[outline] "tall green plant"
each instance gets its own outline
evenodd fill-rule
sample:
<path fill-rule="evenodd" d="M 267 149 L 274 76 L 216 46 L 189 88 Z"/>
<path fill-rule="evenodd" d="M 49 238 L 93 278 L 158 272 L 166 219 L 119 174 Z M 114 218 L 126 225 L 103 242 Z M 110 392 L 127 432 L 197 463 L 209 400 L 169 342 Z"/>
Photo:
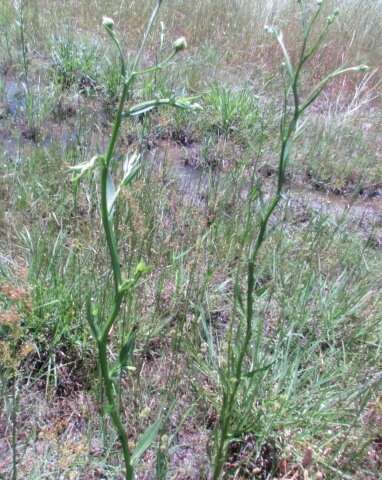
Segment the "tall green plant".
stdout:
<path fill-rule="evenodd" d="M 261 333 L 259 330 L 254 341 L 254 320 L 255 306 L 254 302 L 256 286 L 255 275 L 261 249 L 267 237 L 268 224 L 281 199 L 285 182 L 285 173 L 290 159 L 292 146 L 296 136 L 302 133 L 301 117 L 308 108 L 319 96 L 330 81 L 340 75 L 368 70 L 364 65 L 337 69 L 330 73 L 315 85 L 309 94 L 303 99 L 301 93 L 301 75 L 306 64 L 317 52 L 330 26 L 339 12 L 328 17 L 325 26 L 312 41 L 312 33 L 323 9 L 323 2 L 319 0 L 315 12 L 310 17 L 305 8 L 304 2 L 300 0 L 302 19 L 302 45 L 297 60 L 293 64 L 281 32 L 274 28 L 267 27 L 268 31 L 274 35 L 282 51 L 284 59 L 283 67 L 285 79 L 283 108 L 280 125 L 280 148 L 276 189 L 272 197 L 265 205 L 257 224 L 256 233 L 250 228 L 245 235 L 249 244 L 246 273 L 246 291 L 244 299 L 242 293 L 238 288 L 235 297 L 235 311 L 244 321 L 244 329 L 238 328 L 239 334 L 233 335 L 233 324 L 230 331 L 226 367 L 220 371 L 222 390 L 222 401 L 219 419 L 215 434 L 215 448 L 213 464 L 213 479 L 218 480 L 222 477 L 227 451 L 235 430 L 234 413 L 236 402 L 241 393 L 240 389 L 245 380 L 256 381 L 256 373 L 266 369 L 259 360 L 259 354 Z M 250 372 L 245 366 L 248 354 L 253 359 Z M 250 202 L 256 193 L 255 189 L 250 192 Z M 263 325 L 257 325 L 260 330 Z M 253 347 L 256 351 L 252 352 Z"/>
<path fill-rule="evenodd" d="M 99 363 L 107 402 L 107 409 L 117 433 L 122 447 L 125 469 L 125 479 L 130 480 L 134 479 L 134 468 L 141 456 L 154 440 L 161 426 L 160 418 L 148 428 L 137 442 L 134 451 L 129 447 L 127 433 L 119 409 L 116 382 L 121 371 L 131 364 L 135 338 L 140 325 L 129 325 L 126 342 L 119 351 L 118 360 L 112 363 L 108 357 L 109 338 L 112 327 L 117 321 L 123 308 L 125 298 L 133 292 L 143 274 L 148 270 L 146 266 L 141 260 L 130 279 L 125 277 L 121 264 L 116 233 L 117 227 L 117 220 L 114 212 L 120 191 L 132 184 L 140 169 L 140 153 L 135 152 L 127 156 L 124 165 L 124 173 L 117 186 L 115 184 L 112 163 L 123 120 L 139 115 L 145 114 L 160 106 L 170 106 L 185 110 L 190 110 L 200 108 L 191 98 L 159 98 L 147 101 L 126 109 L 126 102 L 130 99 L 135 80 L 139 77 L 152 72 L 158 72 L 168 65 L 178 53 L 186 47 L 186 40 L 182 37 L 174 42 L 172 51 L 165 60 L 151 67 L 140 70 L 140 60 L 148 38 L 156 19 L 163 0 L 157 0 L 143 36 L 142 42 L 131 69 L 128 70 L 121 44 L 115 31 L 113 19 L 104 17 L 103 25 L 119 54 L 122 89 L 109 143 L 105 154 L 93 157 L 90 161 L 72 168 L 79 173 L 74 180 L 78 181 L 86 173 L 98 169 L 100 176 L 100 212 L 114 285 L 109 314 L 99 305 L 92 303 L 90 293 L 87 302 L 87 317 L 97 346 Z"/>

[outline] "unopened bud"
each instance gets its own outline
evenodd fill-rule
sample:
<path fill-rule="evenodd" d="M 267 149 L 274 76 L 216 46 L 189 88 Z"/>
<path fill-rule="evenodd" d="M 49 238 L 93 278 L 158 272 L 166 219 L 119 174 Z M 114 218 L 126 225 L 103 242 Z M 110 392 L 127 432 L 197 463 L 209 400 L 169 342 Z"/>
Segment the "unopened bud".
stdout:
<path fill-rule="evenodd" d="M 179 52 L 187 48 L 187 42 L 185 38 L 186 37 L 179 37 L 173 44 L 173 50 L 174 48 L 175 52 Z"/>
<path fill-rule="evenodd" d="M 143 419 L 148 418 L 151 412 L 151 409 L 149 407 L 145 407 L 139 414 L 139 417 Z"/>
<path fill-rule="evenodd" d="M 359 71 L 362 72 L 367 72 L 369 70 L 369 66 L 367 65 L 360 65 L 358 68 Z"/>
<path fill-rule="evenodd" d="M 102 24 L 104 28 L 111 30 L 113 30 L 114 26 L 114 20 L 109 17 L 104 16 L 103 19 Z"/>
<path fill-rule="evenodd" d="M 161 452 L 166 452 L 166 451 L 168 448 L 169 439 L 168 435 L 165 434 L 161 436 L 160 443 L 160 448 Z"/>

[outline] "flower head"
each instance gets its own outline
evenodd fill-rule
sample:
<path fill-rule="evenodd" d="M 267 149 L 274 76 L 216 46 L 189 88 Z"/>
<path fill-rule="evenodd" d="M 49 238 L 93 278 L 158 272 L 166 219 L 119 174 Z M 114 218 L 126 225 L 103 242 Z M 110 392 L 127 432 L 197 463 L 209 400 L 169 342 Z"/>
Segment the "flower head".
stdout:
<path fill-rule="evenodd" d="M 173 49 L 177 52 L 181 51 L 187 48 L 187 42 L 185 38 L 186 37 L 179 37 L 173 44 Z"/>

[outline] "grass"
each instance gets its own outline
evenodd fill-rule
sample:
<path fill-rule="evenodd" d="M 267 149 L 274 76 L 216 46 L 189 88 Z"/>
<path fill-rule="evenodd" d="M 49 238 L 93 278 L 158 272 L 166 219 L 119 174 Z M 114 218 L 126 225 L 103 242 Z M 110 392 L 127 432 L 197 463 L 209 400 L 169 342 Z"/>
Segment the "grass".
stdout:
<path fill-rule="evenodd" d="M 126 109 L 154 98 L 153 110 L 122 123 L 119 143 L 109 163 L 115 179 L 122 175 L 126 152 L 142 151 L 142 170 L 128 189 L 121 190 L 114 214 L 122 270 L 131 277 L 142 260 L 149 268 L 135 291 L 130 291 L 108 338 L 108 362 L 115 362 L 132 325 L 139 325 L 127 365 L 115 380 L 115 399 L 128 434 L 128 448 L 133 452 L 141 435 L 167 411 L 166 416 L 135 469 L 137 478 L 190 479 L 212 478 L 219 438 L 223 401 L 232 384 L 232 363 L 239 359 L 244 333 L 238 292 L 246 292 L 248 232 L 258 233 L 262 213 L 275 193 L 283 79 L 275 40 L 264 33 L 264 24 L 281 25 L 294 62 L 300 42 L 296 4 L 290 1 L 260 2 L 252 9 L 249 2 L 209 1 L 187 5 L 176 0 L 163 3 L 160 21 L 142 58 L 143 67 L 162 61 L 177 36 L 185 34 L 190 48 L 164 70 L 138 78 Z M 25 48 L 21 44 L 13 2 L 4 2 L 0 8 L 1 101 L 0 207 L 0 478 L 124 479 L 120 441 L 109 418 L 94 343 L 85 315 L 88 291 L 105 317 L 113 300 L 113 283 L 99 210 L 102 190 L 97 176 L 88 174 L 76 191 L 67 170 L 105 152 L 121 88 L 117 55 L 99 26 L 102 14 L 113 15 L 130 68 L 152 2 L 142 1 L 138 10 L 131 2 L 94 2 L 94 6 L 37 0 L 25 8 Z M 224 444 L 223 478 L 379 479 L 381 462 L 381 279 L 380 160 L 380 2 L 339 1 L 340 13 L 315 61 L 310 61 L 300 81 L 303 99 L 322 73 L 340 64 L 369 63 L 370 73 L 335 80 L 306 114 L 303 132 L 296 140 L 286 178 L 287 190 L 270 220 L 253 278 L 255 307 L 241 381 L 229 412 L 229 442 Z M 156 105 L 157 98 L 186 97 L 201 93 L 202 111 L 192 113 Z M 13 116 L 7 101 L 8 84 L 24 84 L 26 55 L 29 86 L 24 107 Z M 364 218 L 346 210 L 339 216 L 326 206 L 329 201 L 335 206 L 347 203 L 366 208 Z M 334 2 L 326 1 L 323 19 L 334 7 Z M 256 187 L 248 204 L 251 181 Z M 39 135 L 27 134 L 33 126 Z"/>

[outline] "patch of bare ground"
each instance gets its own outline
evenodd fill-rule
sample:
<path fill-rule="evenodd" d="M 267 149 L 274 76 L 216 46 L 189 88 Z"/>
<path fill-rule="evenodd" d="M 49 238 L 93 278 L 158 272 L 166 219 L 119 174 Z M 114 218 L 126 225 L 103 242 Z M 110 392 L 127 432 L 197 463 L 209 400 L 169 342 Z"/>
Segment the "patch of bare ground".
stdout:
<path fill-rule="evenodd" d="M 115 471 L 119 469 L 113 454 L 110 458 L 110 452 L 119 450 L 118 442 L 110 444 L 110 438 L 105 444 L 103 430 L 106 426 L 106 437 L 114 436 L 106 418 L 104 421 L 100 415 L 101 405 L 95 394 L 83 389 L 73 390 L 69 396 L 60 396 L 57 392 L 47 393 L 38 382 L 34 384 L 19 385 L 17 388 L 18 396 L 16 411 L 17 466 L 19 478 L 29 478 L 41 471 L 55 478 L 88 480 L 93 479 L 122 478 L 105 466 L 105 461 L 115 465 Z M 195 416 L 192 409 L 187 413 L 193 400 L 189 382 L 199 382 L 196 378 L 186 380 L 182 375 L 187 369 L 184 359 L 177 355 L 165 355 L 164 350 L 169 351 L 163 342 L 161 346 L 155 345 L 156 355 L 143 353 L 138 375 L 132 380 L 123 379 L 121 385 L 121 399 L 131 441 L 161 413 L 165 416 L 163 390 L 175 373 L 179 381 L 174 395 L 177 399 L 176 409 L 171 412 L 164 426 L 167 438 L 171 438 L 167 453 L 168 457 L 168 469 L 172 478 L 182 480 L 198 480 L 205 477 L 201 474 L 207 467 L 207 444 L 210 432 L 200 421 L 200 416 Z M 13 452 L 12 447 L 13 422 L 12 417 L 12 401 L 4 401 L 0 419 L 0 471 L 11 477 Z M 149 450 L 137 474 L 139 480 L 155 479 L 155 450 Z"/>
<path fill-rule="evenodd" d="M 16 415 L 17 467 L 19 478 L 29 478 L 29 476 L 38 472 L 40 467 L 45 464 L 53 476 L 55 472 L 63 471 L 69 466 L 74 464 L 86 455 L 91 455 L 93 448 L 89 439 L 87 429 L 91 419 L 96 413 L 95 406 L 89 395 L 84 392 L 78 392 L 73 396 L 64 398 L 55 396 L 50 400 L 40 389 L 21 386 L 18 390 L 18 399 L 16 409 Z M 13 425 L 11 411 L 12 405 L 8 404 L 8 408 L 3 407 L 1 418 L 0 470 L 9 474 L 12 470 L 12 433 Z M 77 478 L 70 475 L 66 478 Z"/>

